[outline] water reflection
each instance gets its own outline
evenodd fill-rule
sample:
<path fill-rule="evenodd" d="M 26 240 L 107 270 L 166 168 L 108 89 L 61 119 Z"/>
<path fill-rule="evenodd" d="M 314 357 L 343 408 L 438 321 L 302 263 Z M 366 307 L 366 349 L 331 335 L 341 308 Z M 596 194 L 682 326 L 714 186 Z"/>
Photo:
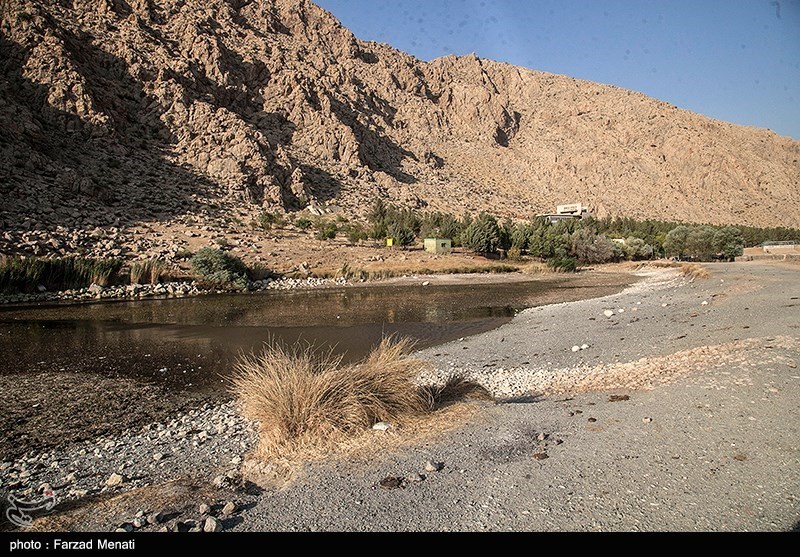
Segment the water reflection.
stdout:
<path fill-rule="evenodd" d="M 555 281 L 530 281 L 513 283 L 426 287 L 415 286 L 365 287 L 168 299 L 0 310 L 0 375 L 41 371 L 94 372 L 109 376 L 134 376 L 181 389 L 214 391 L 224 387 L 233 362 L 241 351 L 257 350 L 270 339 L 288 342 L 305 341 L 324 348 L 330 348 L 350 361 L 363 357 L 385 334 L 400 334 L 416 340 L 420 348 L 491 329 L 509 320 L 520 308 L 586 296 L 586 286 L 574 278 Z M 620 277 L 604 288 L 616 290 L 629 278 Z M 595 284 L 591 291 L 601 293 Z"/>

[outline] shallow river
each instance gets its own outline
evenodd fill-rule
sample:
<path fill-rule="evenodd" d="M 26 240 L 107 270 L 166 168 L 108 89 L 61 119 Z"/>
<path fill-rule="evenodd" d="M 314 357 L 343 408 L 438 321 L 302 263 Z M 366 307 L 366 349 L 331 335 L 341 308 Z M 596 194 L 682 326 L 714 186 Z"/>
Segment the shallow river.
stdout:
<path fill-rule="evenodd" d="M 99 375 L 133 377 L 178 390 L 209 393 L 221 390 L 235 360 L 242 351 L 258 350 L 265 342 L 279 340 L 291 343 L 299 340 L 343 354 L 348 361 L 362 358 L 384 335 L 396 333 L 416 340 L 419 349 L 500 326 L 526 307 L 611 293 L 631 282 L 631 275 L 601 274 L 593 277 L 577 275 L 549 280 L 535 280 L 447 285 L 377 285 L 297 291 L 272 291 L 254 294 L 208 296 L 189 298 L 0 309 L 0 375 L 46 372 L 86 372 Z"/>

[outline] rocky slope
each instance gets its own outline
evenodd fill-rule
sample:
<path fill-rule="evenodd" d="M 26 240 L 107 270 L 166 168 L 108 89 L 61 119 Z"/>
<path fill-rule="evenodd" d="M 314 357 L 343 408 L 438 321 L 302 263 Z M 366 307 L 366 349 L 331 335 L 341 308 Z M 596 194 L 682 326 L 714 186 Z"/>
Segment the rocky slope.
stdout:
<path fill-rule="evenodd" d="M 687 221 L 800 227 L 800 142 L 770 132 L 712 120 L 630 91 L 465 56 L 422 62 L 389 46 L 360 41 L 327 12 L 305 0 L 2 0 L 0 30 L 0 252 L 164 253 L 165 246 L 177 246 L 175 234 L 224 233 L 263 209 L 362 212 L 376 196 L 407 205 L 457 212 L 486 209 L 503 216 L 528 217 L 560 203 L 583 201 L 599 213 Z"/>

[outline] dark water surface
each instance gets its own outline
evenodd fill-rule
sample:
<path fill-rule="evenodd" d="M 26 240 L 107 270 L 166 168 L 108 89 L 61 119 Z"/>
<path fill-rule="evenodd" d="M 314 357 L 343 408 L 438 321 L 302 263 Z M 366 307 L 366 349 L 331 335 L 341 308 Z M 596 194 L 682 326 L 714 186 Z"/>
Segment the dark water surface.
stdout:
<path fill-rule="evenodd" d="M 0 375 L 53 372 L 98 374 L 102 376 L 135 378 L 176 390 L 209 393 L 222 391 L 236 357 L 243 351 L 258 350 L 265 342 L 279 340 L 291 343 L 300 339 L 343 355 L 350 361 L 362 358 L 384 335 L 396 333 L 416 340 L 419 349 L 495 328 L 511 319 L 518 310 L 537 305 L 610 294 L 633 282 L 631 275 L 606 273 L 591 277 L 576 275 L 557 279 L 446 285 L 381 285 L 185 298 L 0 309 Z"/>

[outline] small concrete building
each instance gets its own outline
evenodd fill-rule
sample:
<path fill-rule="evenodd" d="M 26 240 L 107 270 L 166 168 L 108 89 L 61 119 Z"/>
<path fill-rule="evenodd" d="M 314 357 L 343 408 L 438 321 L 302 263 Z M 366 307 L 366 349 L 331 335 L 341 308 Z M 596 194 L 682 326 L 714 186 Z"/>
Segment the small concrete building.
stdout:
<path fill-rule="evenodd" d="M 583 218 L 588 212 L 589 214 L 588 208 L 581 203 L 572 203 L 574 204 L 557 205 L 556 210 L 556 215 L 571 215 L 579 218 Z"/>
<path fill-rule="evenodd" d="M 424 241 L 424 248 L 426 252 L 437 254 L 449 254 L 452 250 L 452 242 L 450 239 L 434 238 L 426 238 Z"/>

